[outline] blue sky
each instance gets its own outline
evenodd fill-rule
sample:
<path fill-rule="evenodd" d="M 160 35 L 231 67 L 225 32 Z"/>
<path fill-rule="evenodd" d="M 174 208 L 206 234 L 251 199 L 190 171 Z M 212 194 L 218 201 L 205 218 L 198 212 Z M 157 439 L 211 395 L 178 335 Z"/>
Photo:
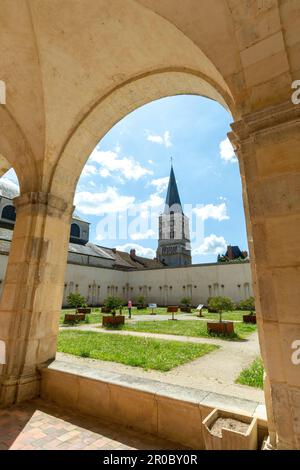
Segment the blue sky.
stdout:
<path fill-rule="evenodd" d="M 176 96 L 155 101 L 136 110 L 124 118 L 107 133 L 92 154 L 78 183 L 75 201 L 77 214 L 91 222 L 91 241 L 105 246 L 116 247 L 129 251 L 130 247 L 136 247 L 138 254 L 153 257 L 157 246 L 157 218 L 164 201 L 169 173 L 171 155 L 182 204 L 188 204 L 193 218 L 191 228 L 198 233 L 192 237 L 193 263 L 215 261 L 218 253 L 223 253 L 227 244 L 239 245 L 241 249 L 247 249 L 246 234 L 238 164 L 231 147 L 226 138 L 232 119 L 229 113 L 213 100 L 195 96 Z M 124 230 L 127 215 L 129 230 Z M 130 208 L 130 214 L 126 213 L 126 208 Z M 150 210 L 153 218 L 149 221 Z M 130 215 L 136 209 L 136 214 Z"/>
<path fill-rule="evenodd" d="M 107 133 L 90 156 L 78 182 L 75 198 L 76 212 L 79 216 L 90 222 L 90 241 L 104 246 L 115 247 L 128 251 L 132 248 L 136 248 L 137 254 L 154 258 L 157 245 L 157 228 L 158 216 L 163 207 L 170 170 L 170 157 L 173 157 L 173 165 L 181 199 L 186 213 L 190 218 L 193 263 L 214 262 L 218 253 L 224 253 L 227 244 L 239 245 L 241 249 L 248 249 L 247 245 L 240 176 L 236 158 L 226 136 L 232 121 L 230 114 L 216 102 L 202 97 L 184 95 L 162 99 L 148 104 L 136 110 L 124 118 Z M 13 183 L 17 180 L 11 170 L 2 178 Z"/>

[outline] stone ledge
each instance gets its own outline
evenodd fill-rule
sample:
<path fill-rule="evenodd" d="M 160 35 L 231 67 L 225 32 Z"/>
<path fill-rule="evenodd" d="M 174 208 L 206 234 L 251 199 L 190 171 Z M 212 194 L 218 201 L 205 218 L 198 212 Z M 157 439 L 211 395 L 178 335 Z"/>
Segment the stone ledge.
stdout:
<path fill-rule="evenodd" d="M 41 368 L 42 381 L 41 388 L 41 394 L 43 398 L 99 418 L 104 417 L 132 428 L 148 432 L 174 441 L 194 449 L 203 449 L 202 424 L 203 419 L 216 407 L 248 416 L 256 415 L 259 419 L 260 441 L 267 435 L 267 424 L 264 418 L 264 406 L 255 401 L 247 400 L 187 387 L 163 383 L 159 381 L 96 369 L 88 366 L 56 360 L 47 367 Z"/>
<path fill-rule="evenodd" d="M 195 404 L 202 404 L 211 408 L 220 407 L 229 411 L 240 412 L 252 415 L 254 414 L 258 406 L 263 406 L 259 402 L 216 393 L 194 388 L 164 383 L 156 380 L 137 377 L 121 373 L 110 372 L 103 370 L 59 360 L 54 360 L 46 369 L 75 375 L 81 377 L 86 378 L 145 392 L 160 396 L 184 401 Z"/>

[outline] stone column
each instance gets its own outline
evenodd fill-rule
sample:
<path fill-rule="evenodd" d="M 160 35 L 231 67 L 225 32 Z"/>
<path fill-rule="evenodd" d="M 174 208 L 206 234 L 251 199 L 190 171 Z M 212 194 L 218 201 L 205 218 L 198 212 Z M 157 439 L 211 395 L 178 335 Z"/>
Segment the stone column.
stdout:
<path fill-rule="evenodd" d="M 281 449 L 300 449 L 300 362 L 300 306 L 300 139 L 300 107 L 288 102 L 247 116 L 232 125 L 233 133 L 228 134 L 237 150 L 243 186 L 243 197 L 247 222 L 247 227 L 257 311 L 260 345 L 266 371 L 265 392 L 271 443 Z"/>
<path fill-rule="evenodd" d="M 38 367 L 55 358 L 59 316 L 61 308 L 70 228 L 70 222 L 73 210 L 73 205 L 48 193 L 37 192 L 24 194 L 14 200 L 16 207 L 17 217 L 9 257 L 7 271 L 0 306 L 0 340 L 5 341 L 6 351 L 6 363 L 0 366 L 0 404 L 7 405 L 37 396 L 39 392 L 39 374 Z"/>

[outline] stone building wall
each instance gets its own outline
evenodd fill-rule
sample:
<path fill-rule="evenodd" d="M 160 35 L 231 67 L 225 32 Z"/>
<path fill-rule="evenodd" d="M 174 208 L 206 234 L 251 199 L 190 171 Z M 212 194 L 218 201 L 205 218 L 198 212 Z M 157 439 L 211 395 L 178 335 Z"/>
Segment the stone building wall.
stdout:
<path fill-rule="evenodd" d="M 206 302 L 209 296 L 222 295 L 230 297 L 233 301 L 237 302 L 253 294 L 250 265 L 249 263 L 195 265 L 184 267 L 127 271 L 68 263 L 65 278 L 63 301 L 63 305 L 66 305 L 66 298 L 70 292 L 77 292 L 86 297 L 89 305 L 100 305 L 108 295 L 116 295 L 121 297 L 125 300 L 141 295 L 145 296 L 147 303 L 154 302 L 160 305 L 178 304 L 183 296 L 191 298 L 193 305 Z M 0 294 L 1 292 L 7 264 L 8 256 L 0 253 Z"/>

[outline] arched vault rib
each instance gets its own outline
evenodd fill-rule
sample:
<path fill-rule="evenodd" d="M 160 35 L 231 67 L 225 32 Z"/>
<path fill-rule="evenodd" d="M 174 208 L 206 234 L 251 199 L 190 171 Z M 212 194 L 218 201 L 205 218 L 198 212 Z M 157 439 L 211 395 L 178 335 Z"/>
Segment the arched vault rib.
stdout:
<path fill-rule="evenodd" d="M 50 191 L 57 196 L 62 197 L 67 193 L 73 198 L 77 181 L 89 156 L 101 138 L 120 120 L 128 114 L 141 106 L 157 99 L 169 96 L 185 94 L 192 94 L 206 97 L 217 101 L 234 115 L 234 105 L 231 97 L 217 86 L 210 78 L 204 76 L 199 72 L 186 69 L 175 70 L 171 69 L 162 70 L 140 76 L 118 87 L 101 99 L 97 103 L 78 124 L 64 146 L 63 150 L 54 171 Z"/>

